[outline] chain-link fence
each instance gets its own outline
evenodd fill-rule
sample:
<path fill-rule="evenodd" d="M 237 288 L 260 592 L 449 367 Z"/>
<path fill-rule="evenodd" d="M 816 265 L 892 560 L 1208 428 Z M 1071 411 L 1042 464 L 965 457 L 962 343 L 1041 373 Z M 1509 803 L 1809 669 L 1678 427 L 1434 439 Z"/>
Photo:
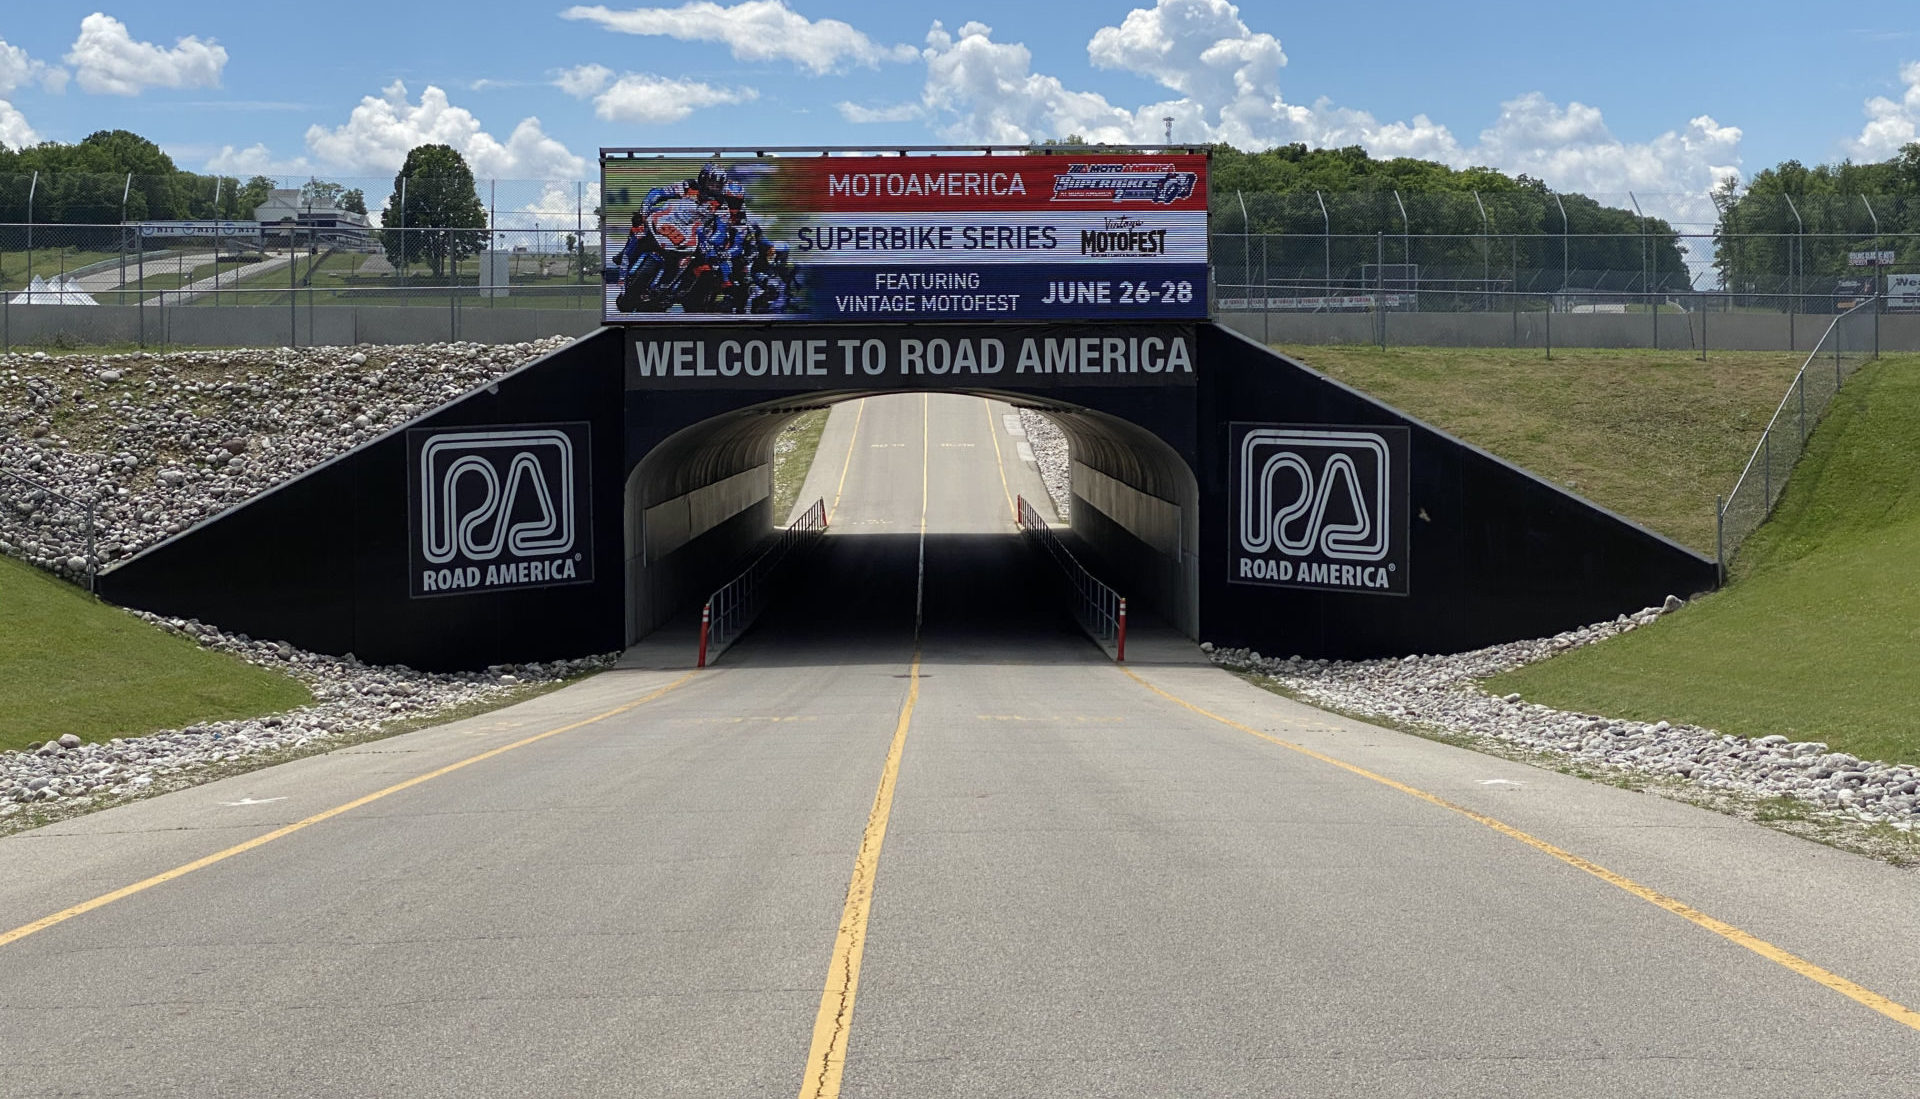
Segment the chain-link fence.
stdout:
<path fill-rule="evenodd" d="M 1824 319 L 1878 295 L 1889 312 L 1920 316 L 1920 200 L 1891 196 L 1575 195 L 1532 187 L 1495 192 L 1215 192 L 1210 206 L 1213 310 L 1222 321 L 1303 341 L 1549 345 L 1554 317 L 1585 316 L 1598 345 L 1684 347 L 1717 346 L 1708 313 L 1752 318 L 1718 328 L 1730 346 L 1805 347 L 1824 327 Z M 511 339 L 586 331 L 599 322 L 603 255 L 597 185 L 586 181 L 233 178 L 178 173 L 171 176 L 59 174 L 0 177 L 0 347 L 107 343 L 150 347 Z M 1397 322 L 1404 316 L 1474 315 L 1483 319 L 1458 331 Z"/>
<path fill-rule="evenodd" d="M 1732 491 L 1717 501 L 1717 555 L 1723 579 L 1726 567 L 1745 540 L 1770 515 L 1805 448 L 1806 442 L 1848 376 L 1879 356 L 1877 301 L 1868 299 L 1834 318 L 1791 384 Z"/>

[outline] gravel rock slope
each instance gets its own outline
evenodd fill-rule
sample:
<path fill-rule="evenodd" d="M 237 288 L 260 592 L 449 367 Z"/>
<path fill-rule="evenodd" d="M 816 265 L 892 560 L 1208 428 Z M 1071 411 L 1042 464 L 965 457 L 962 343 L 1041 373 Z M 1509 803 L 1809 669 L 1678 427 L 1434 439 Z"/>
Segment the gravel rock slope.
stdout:
<path fill-rule="evenodd" d="M 0 509 L 0 550 L 72 579 L 136 552 L 352 448 L 568 342 L 560 338 L 527 344 L 253 350 L 87 356 L 12 355 L 0 359 L 0 472 Z M 312 690 L 315 704 L 286 714 L 201 725 L 88 745 L 71 734 L 27 752 L 0 753 L 0 832 L 30 819 L 196 781 L 240 760 L 363 737 L 390 723 L 425 719 L 470 705 L 504 703 L 536 686 L 607 667 L 611 656 L 448 675 L 369 665 L 220 631 L 197 621 L 141 616 L 155 625 L 296 677 Z M 89 557 L 82 511 L 61 498 L 97 503 L 97 534 Z"/>

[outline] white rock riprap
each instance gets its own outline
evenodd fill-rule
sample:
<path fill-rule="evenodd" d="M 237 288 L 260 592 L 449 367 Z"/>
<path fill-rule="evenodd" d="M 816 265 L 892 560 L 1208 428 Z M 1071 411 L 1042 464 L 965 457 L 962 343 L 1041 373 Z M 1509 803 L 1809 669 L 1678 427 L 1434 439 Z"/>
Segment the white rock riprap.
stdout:
<path fill-rule="evenodd" d="M 568 343 L 557 338 L 515 345 L 457 344 L 49 356 L 43 352 L 0 356 L 0 468 L 52 490 L 44 493 L 0 471 L 0 550 L 71 579 L 125 558 Z M 96 504 L 94 544 L 88 549 L 83 509 L 62 499 Z"/>
<path fill-rule="evenodd" d="M 1040 413 L 1022 407 L 1019 411 L 1020 421 L 1043 483 L 1054 504 L 1056 513 L 1064 520 L 1069 518 L 1071 495 L 1069 442 L 1054 421 Z"/>
<path fill-rule="evenodd" d="M 29 751 L 0 753 L 0 822 L 17 815 L 29 804 L 58 802 L 77 808 L 138 793 L 161 781 L 177 778 L 184 785 L 198 773 L 251 756 L 349 740 L 398 721 L 427 719 L 468 704 L 506 701 L 535 686 L 610 667 L 615 655 L 491 668 L 484 673 L 428 674 L 399 666 L 377 666 L 303 651 L 286 644 L 226 634 L 197 622 L 140 614 L 161 629 L 191 637 L 204 646 L 230 652 L 254 664 L 281 671 L 303 682 L 315 697 L 311 706 L 261 718 L 216 722 L 91 744 L 69 733 Z"/>
<path fill-rule="evenodd" d="M 1671 596 L 1665 605 L 1548 638 L 1498 645 L 1464 654 L 1350 662 L 1267 657 L 1244 649 L 1208 649 L 1216 664 L 1269 676 L 1290 693 L 1331 709 L 1554 754 L 1602 767 L 1686 780 L 1706 789 L 1756 797 L 1793 797 L 1838 815 L 1910 831 L 1920 822 L 1920 768 L 1864 761 L 1817 742 L 1795 742 L 1778 735 L 1749 740 L 1693 725 L 1623 720 L 1561 711 L 1522 700 L 1519 695 L 1491 696 L 1478 684 L 1483 678 L 1654 623 L 1681 602 Z"/>

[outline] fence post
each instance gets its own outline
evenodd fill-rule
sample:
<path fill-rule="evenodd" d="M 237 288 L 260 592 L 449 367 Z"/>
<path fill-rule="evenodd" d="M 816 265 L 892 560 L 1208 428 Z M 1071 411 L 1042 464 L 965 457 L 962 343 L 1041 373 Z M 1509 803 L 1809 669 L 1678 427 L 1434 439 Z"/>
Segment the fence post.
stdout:
<path fill-rule="evenodd" d="M 289 267 L 289 341 L 288 345 L 290 349 L 297 347 L 297 253 L 296 249 L 297 231 L 289 226 L 287 240 Z M 218 253 L 216 244 L 216 286 L 217 288 Z"/>
<path fill-rule="evenodd" d="M 1726 579 L 1726 565 L 1724 539 L 1725 496 L 1716 495 L 1716 556 L 1718 583 L 1724 586 Z"/>
<path fill-rule="evenodd" d="M 1771 494 L 1771 423 L 1763 435 L 1763 502 L 1765 510 L 1770 511 L 1772 501 Z"/>
<path fill-rule="evenodd" d="M 1118 605 L 1116 655 L 1116 663 L 1124 663 L 1125 655 L 1127 631 L 1127 602 L 1125 597 L 1120 597 Z"/>
<path fill-rule="evenodd" d="M 1803 449 L 1806 442 L 1807 435 L 1806 414 L 1806 402 L 1804 378 L 1804 373 L 1796 379 L 1795 386 L 1798 391 L 1800 441 Z"/>

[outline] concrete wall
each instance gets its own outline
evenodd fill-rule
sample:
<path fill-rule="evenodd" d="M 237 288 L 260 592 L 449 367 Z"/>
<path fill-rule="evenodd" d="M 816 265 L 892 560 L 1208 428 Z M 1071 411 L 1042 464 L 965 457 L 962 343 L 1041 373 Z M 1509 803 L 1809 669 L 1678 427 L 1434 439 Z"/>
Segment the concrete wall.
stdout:
<path fill-rule="evenodd" d="M 447 342 L 512 343 L 555 335 L 580 336 L 599 327 L 598 315 L 577 309 L 491 308 L 472 300 L 458 299 L 452 304 L 402 306 L 215 306 L 103 305 L 99 306 L 9 305 L 0 310 L 0 344 L 8 347 L 114 345 L 222 347 L 328 346 Z"/>
<path fill-rule="evenodd" d="M 1375 344 L 1382 338 L 1377 324 L 1383 322 L 1388 346 L 1483 347 L 1570 348 L 1632 348 L 1692 351 L 1701 350 L 1812 351 L 1834 319 L 1831 315 L 1720 313 L 1619 315 L 1522 313 L 1388 313 L 1379 318 L 1368 314 L 1223 313 L 1217 323 L 1263 343 L 1296 345 Z M 1920 351 L 1920 315 L 1888 315 L 1879 317 L 1881 351 Z"/>

